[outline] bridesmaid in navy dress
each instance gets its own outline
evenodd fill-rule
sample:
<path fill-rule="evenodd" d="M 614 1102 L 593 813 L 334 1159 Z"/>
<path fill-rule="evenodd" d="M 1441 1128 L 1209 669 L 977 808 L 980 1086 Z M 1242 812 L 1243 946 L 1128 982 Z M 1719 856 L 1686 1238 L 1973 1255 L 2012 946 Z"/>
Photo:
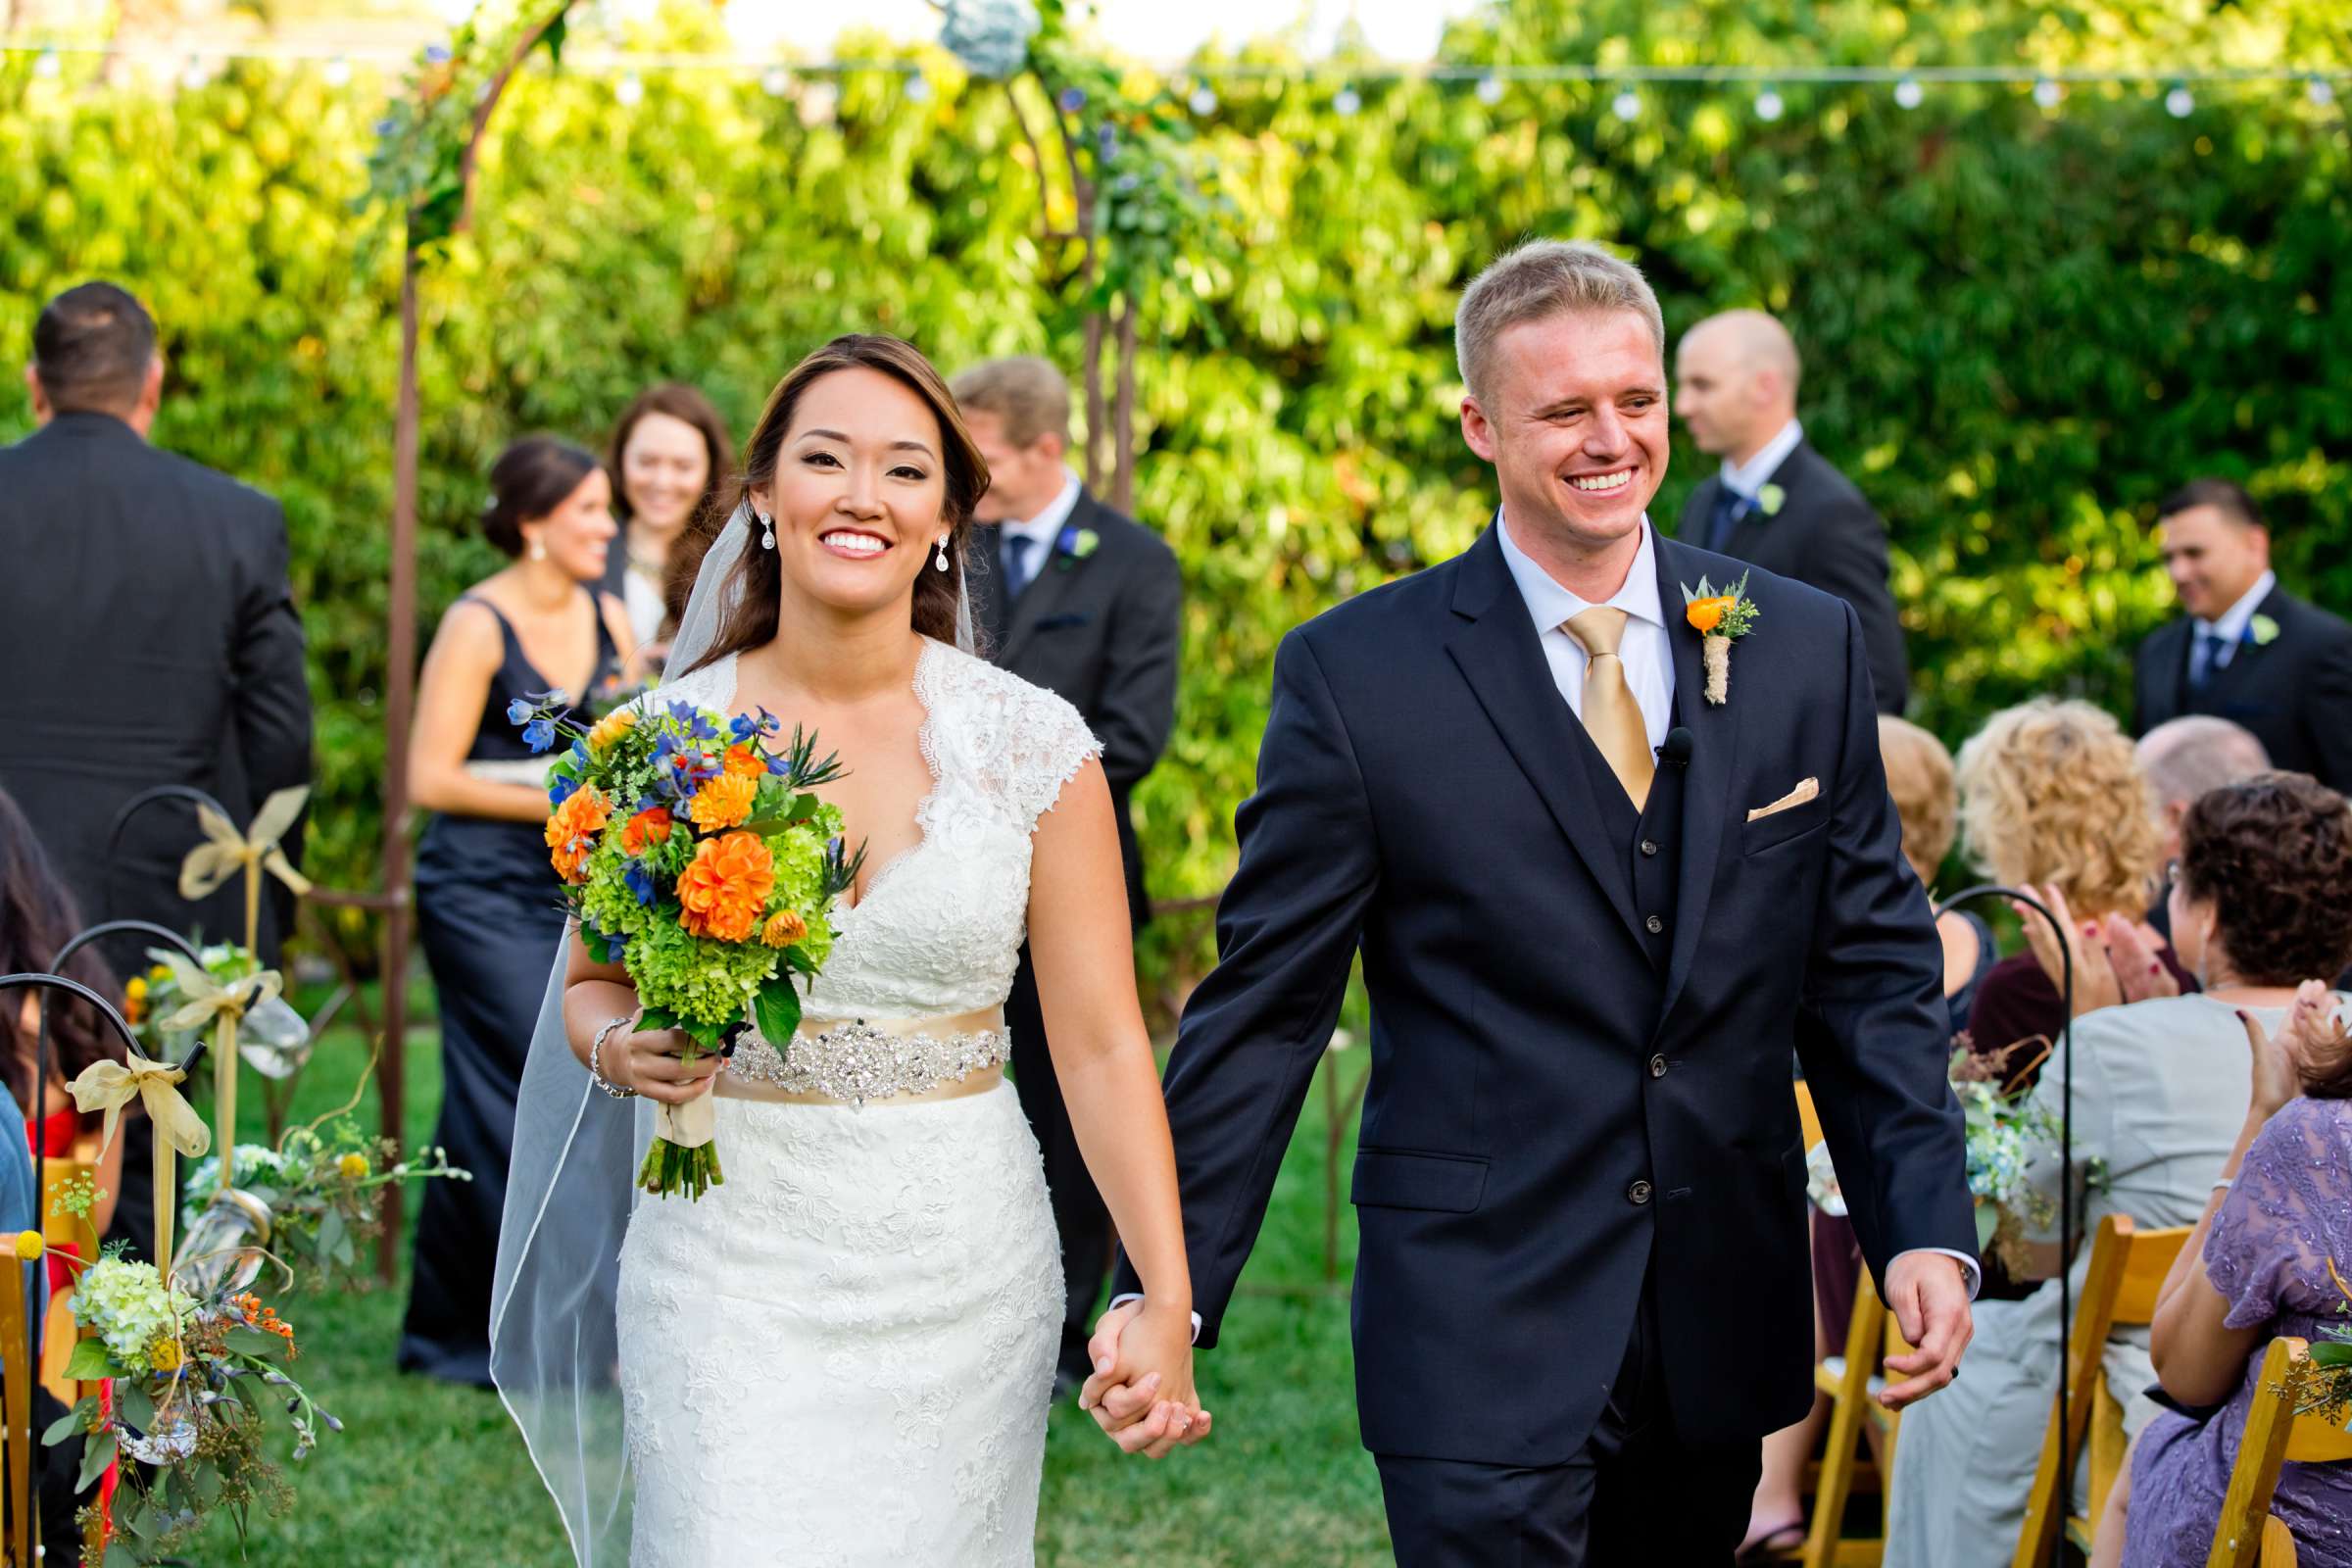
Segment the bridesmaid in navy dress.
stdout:
<path fill-rule="evenodd" d="M 557 689 L 576 703 L 614 684 L 632 642 L 620 601 L 596 592 L 616 534 L 609 478 L 595 456 L 552 439 L 534 436 L 512 445 L 495 464 L 483 531 L 514 563 L 468 590 L 446 612 L 422 668 L 410 765 L 411 797 L 436 813 L 421 838 L 416 875 L 418 927 L 438 998 L 442 1033 L 443 1098 L 435 1139 L 472 1181 L 428 1183 L 415 1239 L 412 1289 L 397 1361 L 402 1369 L 488 1388 L 489 1300 L 517 1091 L 527 1048 L 564 924 L 544 838 L 546 757 L 532 756 L 507 710 L 517 699 Z"/>

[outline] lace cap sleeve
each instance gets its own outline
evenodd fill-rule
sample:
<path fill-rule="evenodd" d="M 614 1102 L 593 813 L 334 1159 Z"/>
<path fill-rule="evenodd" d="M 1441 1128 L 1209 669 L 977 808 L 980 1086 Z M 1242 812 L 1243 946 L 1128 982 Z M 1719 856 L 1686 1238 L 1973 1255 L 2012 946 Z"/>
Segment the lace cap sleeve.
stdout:
<path fill-rule="evenodd" d="M 1056 804 L 1063 789 L 1088 760 L 1100 758 L 1102 748 L 1076 709 L 1056 693 L 1017 682 L 1007 705 L 1005 735 L 1006 792 L 1010 808 L 1023 831 L 1033 831 L 1041 817 Z"/>
<path fill-rule="evenodd" d="M 2207 1278 L 2230 1303 L 2225 1325 L 2235 1330 L 2259 1325 L 2285 1311 L 2318 1313 L 2333 1311 L 2342 1301 L 2328 1274 L 2327 1259 L 2352 1250 L 2352 1101 L 2294 1100 L 2274 1115 L 2249 1147 L 2238 1177 L 2217 1211 L 2204 1250 Z"/>

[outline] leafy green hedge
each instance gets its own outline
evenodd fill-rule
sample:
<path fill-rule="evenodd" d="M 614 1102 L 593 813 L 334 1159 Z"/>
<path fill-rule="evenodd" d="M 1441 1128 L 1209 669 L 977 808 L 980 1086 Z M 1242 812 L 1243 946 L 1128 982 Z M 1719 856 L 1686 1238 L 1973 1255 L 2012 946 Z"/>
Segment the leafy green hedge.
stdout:
<path fill-rule="evenodd" d="M 1469 82 L 1362 82 L 1357 113 L 1333 107 L 1340 78 L 1224 77 L 1202 143 L 1219 165 L 1235 246 L 1178 270 L 1146 304 L 1138 511 L 1179 549 L 1190 588 L 1184 703 L 1173 752 L 1138 797 L 1158 893 L 1213 892 L 1231 866 L 1231 808 L 1248 791 L 1273 646 L 1285 628 L 1347 595 L 1464 548 L 1492 507 L 1491 482 L 1455 433 L 1449 312 L 1458 287 L 1500 247 L 1527 233 L 1590 235 L 1621 246 L 1650 269 L 1676 332 L 1710 309 L 1760 303 L 1789 318 L 1807 355 L 1807 426 L 1889 516 L 1922 717 L 1954 741 L 1994 706 L 2054 688 L 2124 704 L 2131 645 L 2170 611 L 2146 526 L 2157 497 L 2195 470 L 2243 474 L 2272 509 L 2289 582 L 2352 606 L 2352 318 L 2344 113 L 2288 85 L 2205 88 L 2187 119 L 2170 117 L 2156 88 L 2081 86 L 2053 113 L 2018 86 L 1936 87 L 1909 112 L 1882 85 L 1782 88 L 1787 115 L 1760 122 L 1750 84 L 1650 86 L 1633 122 L 1611 113 L 1617 83 L 1509 84 L 1492 104 Z M 1076 354 L 1070 303 L 1045 288 L 1068 258 L 1039 254 L 1035 178 L 1002 94 L 926 53 L 936 91 L 918 102 L 878 73 L 788 98 L 717 74 L 652 74 L 634 110 L 616 105 L 612 80 L 533 71 L 504 108 L 485 162 L 479 223 L 426 283 L 423 627 L 496 558 L 470 529 L 490 456 L 513 433 L 550 428 L 593 443 L 638 385 L 672 375 L 702 383 L 744 431 L 767 387 L 806 348 L 853 326 L 909 334 L 950 369 L 983 354 Z M 272 491 L 286 502 L 321 715 L 312 860 L 335 884 L 368 885 L 376 824 L 396 307 L 393 260 L 379 218 L 355 213 L 380 82 L 330 90 L 315 70 L 248 66 L 174 99 L 35 77 L 22 55 L 0 74 L 0 189 L 25 194 L 0 205 L 0 362 L 21 363 L 37 304 L 62 285 L 102 273 L 141 291 L 164 321 L 173 373 L 158 439 Z M 1468 61 L 2134 64 L 2345 61 L 2320 0 L 2253 0 L 2198 30 L 2156 3 L 1897 5 L 1515 0 L 1454 28 L 1448 57 Z M 1706 462 L 1682 447 L 1659 507 L 1670 517 Z M 1153 939 L 1178 972 L 1200 960 L 1198 922 Z M 10 399 L 0 437 L 29 419 Z"/>

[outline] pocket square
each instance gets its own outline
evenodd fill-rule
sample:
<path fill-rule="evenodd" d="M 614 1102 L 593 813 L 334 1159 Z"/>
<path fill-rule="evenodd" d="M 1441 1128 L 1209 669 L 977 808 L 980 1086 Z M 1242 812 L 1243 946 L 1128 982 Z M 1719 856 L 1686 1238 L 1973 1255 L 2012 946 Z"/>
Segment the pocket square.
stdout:
<path fill-rule="evenodd" d="M 1783 797 L 1765 806 L 1747 811 L 1746 820 L 1752 822 L 1794 808 L 1814 800 L 1820 793 L 1817 777 L 1806 777 Z"/>

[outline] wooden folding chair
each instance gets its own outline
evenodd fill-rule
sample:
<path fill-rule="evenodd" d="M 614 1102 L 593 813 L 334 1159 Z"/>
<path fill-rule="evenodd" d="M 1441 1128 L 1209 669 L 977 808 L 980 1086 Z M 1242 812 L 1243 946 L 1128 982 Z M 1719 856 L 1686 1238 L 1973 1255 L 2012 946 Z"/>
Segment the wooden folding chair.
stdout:
<path fill-rule="evenodd" d="M 2138 1231 L 2128 1215 L 2103 1217 L 2096 1233 L 2067 1346 L 2064 1451 L 2082 1456 L 2087 1436 L 2090 1490 L 2088 1517 L 2071 1514 L 2072 1476 L 2059 1474 L 2061 1437 L 2056 1396 L 2011 1568 L 2037 1568 L 2048 1561 L 2061 1527 L 2074 1544 L 2086 1554 L 2109 1489 L 2122 1468 L 2125 1451 L 2121 1402 L 2106 1386 L 2103 1357 L 2109 1335 L 2116 1328 L 2151 1324 L 2158 1291 L 2190 1233 L 2189 1226 Z"/>
<path fill-rule="evenodd" d="M 86 1215 L 73 1213 L 60 1206 L 63 1190 L 77 1177 L 95 1178 L 95 1165 L 90 1162 L 52 1158 L 44 1166 L 43 1227 L 46 1243 L 51 1249 L 70 1248 L 85 1264 L 96 1259 L 100 1240 Z M 74 1287 L 70 1283 L 50 1298 L 45 1313 L 40 1367 L 40 1382 L 63 1402 L 72 1406 L 81 1396 L 81 1385 L 63 1373 L 79 1334 L 71 1313 Z M 40 1286 L 46 1292 L 46 1275 Z"/>
<path fill-rule="evenodd" d="M 1867 1267 L 1859 1279 L 1843 1353 L 1828 1357 L 1815 1368 L 1816 1388 L 1832 1399 L 1831 1421 L 1815 1490 L 1813 1511 L 1800 1560 L 1804 1568 L 1877 1568 L 1883 1557 L 1885 1511 L 1892 1493 L 1884 1480 L 1891 1475 L 1893 1446 L 1899 1416 L 1877 1402 L 1886 1383 L 1881 1369 L 1886 1355 L 1907 1353 L 1892 1312 L 1885 1306 Z M 1865 1422 L 1881 1432 L 1882 1531 L 1880 1539 L 1844 1539 L 1840 1532 L 1861 1460 L 1858 1448 L 1865 1440 Z"/>
<path fill-rule="evenodd" d="M 2296 1554 L 2291 1533 L 2269 1510 L 2284 1463 L 2341 1463 L 2352 1461 L 2352 1435 L 2319 1414 L 2296 1415 L 2295 1409 L 2310 1365 L 2307 1341 L 2283 1336 L 2271 1341 L 2264 1355 L 2206 1568 L 2295 1568 Z"/>
<path fill-rule="evenodd" d="M 16 1568 L 28 1568 L 32 1561 L 32 1520 L 38 1506 L 31 1494 L 32 1437 L 30 1429 L 32 1358 L 27 1339 L 26 1293 L 27 1268 L 13 1263 L 0 1269 L 0 1454 L 4 1454 L 8 1495 L 5 1562 Z"/>

